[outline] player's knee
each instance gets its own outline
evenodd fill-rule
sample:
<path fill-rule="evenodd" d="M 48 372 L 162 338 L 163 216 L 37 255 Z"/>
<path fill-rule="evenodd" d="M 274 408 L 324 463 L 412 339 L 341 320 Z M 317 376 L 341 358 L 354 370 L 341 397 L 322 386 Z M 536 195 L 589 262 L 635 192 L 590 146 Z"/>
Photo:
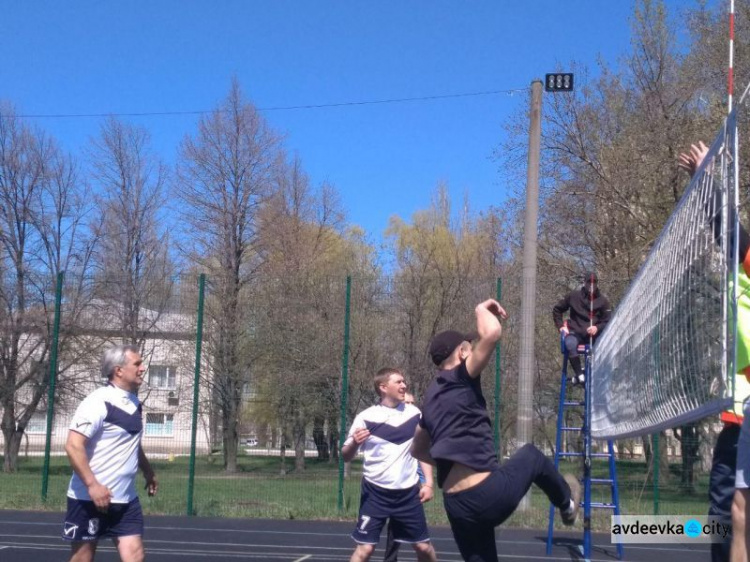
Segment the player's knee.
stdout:
<path fill-rule="evenodd" d="M 428 553 L 432 551 L 433 547 L 430 541 L 420 542 L 413 544 L 415 551 L 421 553 Z"/>
<path fill-rule="evenodd" d="M 371 544 L 358 544 L 356 548 L 356 552 L 359 557 L 364 560 L 368 560 L 373 553 L 375 549 L 375 545 Z"/>
<path fill-rule="evenodd" d="M 123 562 L 144 562 L 145 558 L 145 550 L 142 543 L 133 543 L 131 544 L 121 545 L 119 549 Z"/>
<path fill-rule="evenodd" d="M 746 519 L 747 501 L 748 490 L 742 489 L 738 489 L 735 493 L 732 503 L 731 514 L 732 512 L 732 527 L 745 526 Z"/>
<path fill-rule="evenodd" d="M 144 562 L 145 558 L 145 552 L 142 546 L 138 549 L 135 549 L 127 560 L 127 562 Z"/>

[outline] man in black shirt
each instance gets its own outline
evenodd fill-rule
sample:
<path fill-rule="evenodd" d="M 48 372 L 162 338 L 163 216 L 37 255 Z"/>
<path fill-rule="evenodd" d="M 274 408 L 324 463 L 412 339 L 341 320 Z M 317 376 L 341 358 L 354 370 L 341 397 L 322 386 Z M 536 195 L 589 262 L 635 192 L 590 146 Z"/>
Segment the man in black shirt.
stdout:
<path fill-rule="evenodd" d="M 572 291 L 555 305 L 553 309 L 553 320 L 560 333 L 565 336 L 565 344 L 568 354 L 569 363 L 574 371 L 571 375 L 573 384 L 585 382 L 584 367 L 581 363 L 577 348 L 580 344 L 589 342 L 593 343 L 599 336 L 610 319 L 611 311 L 610 303 L 605 296 L 600 293 L 598 286 L 598 279 L 595 273 L 590 272 L 583 276 L 583 286 L 576 290 Z M 568 320 L 563 322 L 563 313 L 570 311 Z"/>
<path fill-rule="evenodd" d="M 454 537 L 463 558 L 468 562 L 497 562 L 497 556 L 494 529 L 511 515 L 533 483 L 537 484 L 560 510 L 564 524 L 572 525 L 576 519 L 580 500 L 580 484 L 573 476 L 563 477 L 555 468 L 553 463 L 531 444 L 523 445 L 502 467 L 497 463 L 491 424 L 482 392 L 480 374 L 489 361 L 502 332 L 499 317 L 506 318 L 506 313 L 497 301 L 490 299 L 476 306 L 477 335 L 468 335 L 453 331 L 440 332 L 431 340 L 430 355 L 438 370 L 424 397 L 421 419 L 417 427 L 411 451 L 414 458 L 437 466 L 438 484 L 444 491 L 444 505 Z"/>

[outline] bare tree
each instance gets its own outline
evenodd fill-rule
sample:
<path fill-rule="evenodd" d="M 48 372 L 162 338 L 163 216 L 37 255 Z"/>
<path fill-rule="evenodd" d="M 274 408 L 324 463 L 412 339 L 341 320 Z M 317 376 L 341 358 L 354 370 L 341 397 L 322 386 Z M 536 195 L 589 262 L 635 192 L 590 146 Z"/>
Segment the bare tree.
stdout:
<path fill-rule="evenodd" d="M 253 325 L 249 305 L 253 281 L 261 260 L 256 248 L 258 211 L 270 193 L 274 171 L 278 164 L 280 140 L 251 103 L 245 100 L 236 79 L 226 99 L 209 115 L 200 120 L 196 134 L 185 138 L 181 145 L 178 169 L 177 188 L 184 210 L 182 217 L 191 245 L 185 249 L 192 261 L 209 274 L 209 285 L 207 343 L 213 377 L 210 383 L 223 443 L 224 467 L 229 472 L 236 471 L 242 395 L 256 353 L 252 335 Z"/>
<path fill-rule="evenodd" d="M 102 220 L 100 236 L 101 242 L 97 255 L 98 275 L 96 292 L 105 317 L 113 319 L 118 325 L 111 327 L 120 331 L 118 339 L 143 346 L 149 332 L 153 330 L 167 306 L 171 291 L 173 269 L 169 257 L 169 232 L 162 210 L 165 201 L 168 172 L 164 163 L 151 150 L 149 133 L 144 129 L 110 117 L 102 125 L 98 137 L 92 139 L 90 153 L 92 176 L 98 195 L 97 201 Z"/>
<path fill-rule="evenodd" d="M 53 141 L 37 130 L 33 130 L 21 121 L 10 107 L 1 107 L 0 112 L 0 270 L 2 277 L 0 284 L 0 405 L 3 411 L 0 425 L 4 439 L 4 472 L 16 471 L 20 445 L 28 423 L 44 399 L 49 383 L 49 358 L 52 342 L 52 318 L 54 310 L 55 277 L 67 269 L 70 283 L 70 313 L 75 315 L 84 301 L 81 279 L 88 268 L 94 241 L 84 228 L 85 207 L 78 182 L 76 167 L 72 159 L 62 154 Z M 69 342 L 64 336 L 59 343 L 64 357 Z"/>

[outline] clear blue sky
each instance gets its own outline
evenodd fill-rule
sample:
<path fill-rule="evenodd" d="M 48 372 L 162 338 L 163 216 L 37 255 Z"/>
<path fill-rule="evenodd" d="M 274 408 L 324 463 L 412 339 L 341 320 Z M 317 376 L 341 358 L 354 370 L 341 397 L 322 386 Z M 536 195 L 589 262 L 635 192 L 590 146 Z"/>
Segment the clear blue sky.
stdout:
<path fill-rule="evenodd" d="M 528 88 L 532 80 L 576 60 L 594 68 L 597 55 L 611 63 L 628 51 L 633 0 L 408 0 L 389 1 L 269 0 L 264 1 L 188 0 L 38 2 L 0 1 L 0 99 L 12 101 L 20 114 L 79 114 L 198 111 L 211 109 L 227 94 L 232 76 L 237 76 L 246 95 L 260 108 L 366 101 Z M 375 240 L 381 236 L 391 214 L 408 219 L 414 211 L 427 207 L 438 182 L 447 182 L 456 205 L 467 191 L 474 211 L 501 203 L 515 186 L 506 185 L 490 155 L 503 139 L 502 123 L 527 102 L 524 92 L 441 100 L 263 112 L 272 126 L 287 135 L 287 150 L 298 153 L 315 183 L 326 179 L 337 187 L 351 222 L 361 225 Z M 150 129 L 156 150 L 172 163 L 182 136 L 195 131 L 197 115 L 130 118 Z M 35 121 L 76 153 L 98 129 L 98 118 L 40 118 Z M 667 0 L 671 10 L 683 6 L 686 0 Z"/>

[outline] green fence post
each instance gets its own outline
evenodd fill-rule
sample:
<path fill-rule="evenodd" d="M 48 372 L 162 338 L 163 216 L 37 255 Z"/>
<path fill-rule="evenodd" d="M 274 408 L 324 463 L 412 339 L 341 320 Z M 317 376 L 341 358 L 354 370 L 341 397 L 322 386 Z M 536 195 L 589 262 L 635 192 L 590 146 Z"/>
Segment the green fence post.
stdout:
<path fill-rule="evenodd" d="M 659 480 L 660 460 L 659 437 L 659 432 L 653 435 L 653 452 L 652 457 L 654 465 L 654 492 L 653 490 L 654 503 L 653 510 L 655 515 L 659 515 Z"/>
<path fill-rule="evenodd" d="M 346 412 L 348 392 L 348 361 L 350 329 L 351 287 L 351 274 L 346 277 L 346 293 L 345 310 L 344 333 L 342 360 L 342 377 L 340 407 L 340 427 L 339 450 L 338 501 L 337 502 L 338 510 L 343 512 L 344 474 L 344 460 L 341 452 L 346 436 Z"/>
<path fill-rule="evenodd" d="M 204 306 L 204 299 L 206 275 L 202 273 L 199 277 L 199 296 L 197 314 L 196 345 L 194 384 L 192 416 L 191 437 L 187 502 L 187 516 L 194 516 L 193 497 L 194 488 L 197 426 L 199 391 L 200 372 L 201 366 L 202 337 Z"/>
<path fill-rule="evenodd" d="M 61 303 L 64 272 L 59 272 L 57 276 L 52 344 L 50 351 L 50 363 L 48 397 L 48 403 L 46 424 L 46 435 L 44 459 L 41 498 L 43 502 L 47 501 L 50 463 L 52 428 L 54 413 L 54 401 L 56 382 L 58 354 L 59 331 L 61 312 Z"/>
<path fill-rule="evenodd" d="M 499 456 L 500 452 L 500 407 L 501 385 L 501 344 L 499 340 L 496 346 L 495 377 L 495 389 L 494 399 L 495 403 L 494 410 L 494 440 L 496 455 Z M 500 277 L 497 278 L 496 292 L 498 303 L 501 299 L 502 281 Z"/>

